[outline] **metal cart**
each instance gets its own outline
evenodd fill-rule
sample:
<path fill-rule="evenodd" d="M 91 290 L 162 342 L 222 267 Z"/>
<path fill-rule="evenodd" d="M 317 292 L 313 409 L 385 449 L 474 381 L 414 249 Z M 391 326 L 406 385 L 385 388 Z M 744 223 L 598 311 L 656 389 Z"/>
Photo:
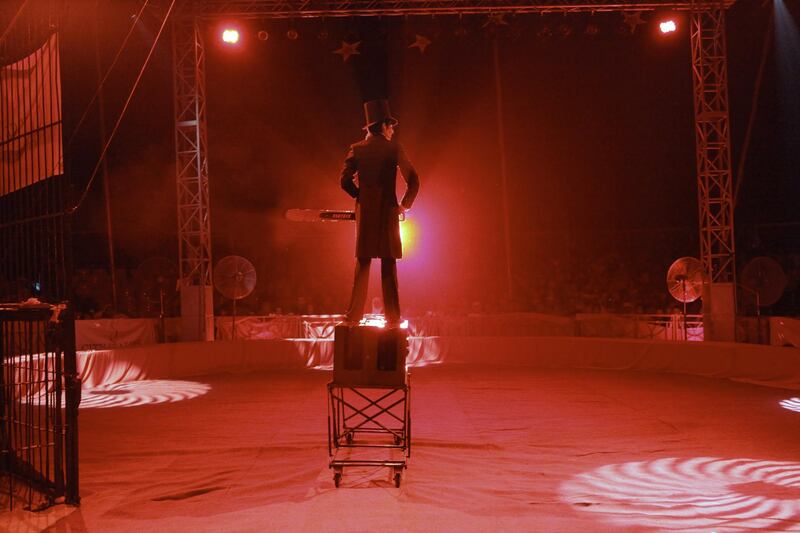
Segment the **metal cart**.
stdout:
<path fill-rule="evenodd" d="M 406 370 L 407 339 L 405 331 L 365 327 L 350 327 L 340 326 L 336 328 L 334 363 L 334 380 L 328 384 L 328 434 L 329 466 L 333 471 L 333 478 L 336 488 L 340 485 L 344 467 L 385 466 L 391 469 L 391 479 L 398 488 L 411 451 L 410 376 Z"/>

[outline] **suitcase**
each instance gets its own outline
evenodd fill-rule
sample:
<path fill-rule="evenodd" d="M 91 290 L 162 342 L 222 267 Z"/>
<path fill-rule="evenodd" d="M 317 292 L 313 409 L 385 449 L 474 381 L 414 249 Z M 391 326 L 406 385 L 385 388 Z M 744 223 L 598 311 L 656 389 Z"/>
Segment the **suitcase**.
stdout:
<path fill-rule="evenodd" d="M 388 329 L 369 326 L 352 326 L 340 325 L 335 328 L 334 347 L 334 363 L 333 382 L 335 386 L 352 387 L 402 387 L 406 382 L 406 359 L 408 352 L 407 330 L 396 328 Z"/>

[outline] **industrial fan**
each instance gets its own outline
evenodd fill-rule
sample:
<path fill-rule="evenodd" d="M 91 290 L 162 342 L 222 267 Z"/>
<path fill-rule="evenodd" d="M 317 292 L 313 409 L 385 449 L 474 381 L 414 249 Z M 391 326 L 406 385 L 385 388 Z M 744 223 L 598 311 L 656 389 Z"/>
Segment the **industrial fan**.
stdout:
<path fill-rule="evenodd" d="M 233 311 L 232 318 L 232 329 L 231 338 L 236 339 L 236 302 L 252 293 L 256 285 L 257 277 L 255 269 L 251 262 L 240 256 L 231 255 L 223 258 L 216 265 L 213 272 L 213 279 L 214 287 L 225 297 L 232 300 Z"/>
<path fill-rule="evenodd" d="M 683 303 L 683 316 L 684 338 L 687 339 L 686 324 L 687 304 L 695 301 L 702 296 L 703 288 L 704 284 L 707 283 L 707 276 L 704 268 L 700 260 L 692 257 L 681 257 L 673 262 L 669 268 L 666 276 L 667 288 L 671 295 L 679 302 Z"/>
<path fill-rule="evenodd" d="M 745 266 L 739 279 L 741 285 L 756 295 L 757 314 L 760 314 L 760 307 L 768 307 L 778 302 L 787 286 L 788 279 L 781 265 L 775 260 L 769 257 L 760 256 L 752 259 Z"/>

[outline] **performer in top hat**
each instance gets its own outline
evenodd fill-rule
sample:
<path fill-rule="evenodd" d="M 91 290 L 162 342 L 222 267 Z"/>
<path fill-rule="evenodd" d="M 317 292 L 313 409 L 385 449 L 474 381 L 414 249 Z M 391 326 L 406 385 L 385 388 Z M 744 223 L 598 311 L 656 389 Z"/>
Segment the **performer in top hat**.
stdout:
<path fill-rule="evenodd" d="M 396 260 L 402 258 L 402 250 L 399 227 L 399 214 L 405 210 L 410 209 L 419 189 L 419 178 L 400 144 L 392 140 L 398 121 L 392 117 L 387 100 L 375 100 L 364 103 L 367 135 L 365 139 L 352 145 L 349 149 L 341 175 L 341 187 L 356 200 L 356 220 L 357 232 L 355 280 L 346 321 L 356 326 L 363 316 L 364 306 L 367 294 L 371 258 L 381 258 L 381 275 L 385 314 L 388 327 L 396 327 L 400 320 L 400 311 L 396 264 Z M 399 206 L 396 197 L 396 177 L 398 167 L 407 187 Z"/>

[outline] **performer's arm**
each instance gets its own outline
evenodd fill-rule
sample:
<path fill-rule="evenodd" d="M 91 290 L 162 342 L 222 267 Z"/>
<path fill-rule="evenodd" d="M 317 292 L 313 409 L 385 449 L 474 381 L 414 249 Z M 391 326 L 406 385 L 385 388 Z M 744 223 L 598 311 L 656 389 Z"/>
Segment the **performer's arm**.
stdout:
<path fill-rule="evenodd" d="M 357 199 L 359 194 L 359 190 L 355 183 L 355 175 L 357 171 L 356 161 L 352 147 L 351 147 L 346 157 L 340 180 L 341 186 L 349 195 L 355 199 Z"/>
<path fill-rule="evenodd" d="M 402 146 L 398 144 L 398 165 L 402 175 L 407 185 L 406 191 L 401 201 L 401 206 L 406 209 L 410 209 L 418 193 L 420 185 L 420 181 L 416 171 L 406 155 Z"/>

